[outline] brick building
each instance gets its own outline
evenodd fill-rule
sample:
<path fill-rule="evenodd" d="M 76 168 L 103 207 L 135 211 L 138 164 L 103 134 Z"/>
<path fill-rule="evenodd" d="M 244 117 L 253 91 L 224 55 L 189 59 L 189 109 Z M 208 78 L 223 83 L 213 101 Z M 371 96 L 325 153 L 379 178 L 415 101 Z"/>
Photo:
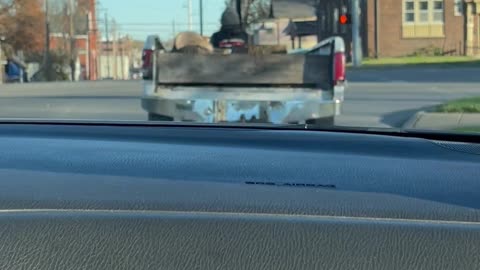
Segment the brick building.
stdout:
<path fill-rule="evenodd" d="M 372 57 L 377 56 L 382 57 L 410 55 L 426 49 L 433 50 L 439 54 L 464 55 L 480 55 L 480 0 L 360 0 L 361 10 L 361 32 L 363 51 L 364 55 Z M 319 21 L 318 29 L 320 38 L 324 38 L 334 35 L 339 35 L 344 37 L 350 49 L 352 35 L 350 26 L 340 25 L 338 22 L 340 14 L 351 12 L 351 0 L 320 0 L 317 9 Z"/>
<path fill-rule="evenodd" d="M 96 14 L 96 0 L 77 0 L 77 7 L 79 10 L 78 18 L 75 18 L 75 32 L 73 37 L 78 58 L 81 70 L 80 78 L 88 80 L 96 80 L 98 76 L 98 32 Z M 69 47 L 70 39 L 68 25 L 60 23 L 55 24 L 51 24 L 50 43 L 50 48 L 53 50 L 59 50 L 64 51 Z M 59 17 L 64 16 L 61 14 L 56 16 Z"/>
<path fill-rule="evenodd" d="M 98 73 L 99 78 L 111 78 L 117 80 L 123 80 L 130 79 L 135 70 L 138 72 L 141 67 L 142 61 L 142 57 L 143 43 L 138 44 L 128 36 L 118 37 L 113 36 L 113 38 L 107 42 L 105 40 L 101 42 L 100 49 L 98 70 L 99 74 Z"/>
<path fill-rule="evenodd" d="M 84 1 L 88 1 L 88 9 L 87 13 L 88 23 L 87 32 L 88 40 L 88 52 L 86 56 L 87 58 L 85 61 L 86 65 L 88 62 L 88 69 L 87 78 L 90 80 L 97 80 L 98 74 L 98 47 L 97 49 L 98 41 L 98 37 L 99 33 L 97 25 L 96 4 L 96 0 L 82 0 Z"/>

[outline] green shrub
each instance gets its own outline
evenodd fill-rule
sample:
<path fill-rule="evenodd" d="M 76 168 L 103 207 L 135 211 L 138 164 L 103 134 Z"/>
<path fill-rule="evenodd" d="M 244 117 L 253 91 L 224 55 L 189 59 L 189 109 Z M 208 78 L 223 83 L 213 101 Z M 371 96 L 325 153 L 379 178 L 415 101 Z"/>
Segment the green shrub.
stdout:
<path fill-rule="evenodd" d="M 439 106 L 438 110 L 439 112 L 454 113 L 480 113 L 480 97 L 475 98 L 465 99 L 450 102 L 446 104 Z"/>
<path fill-rule="evenodd" d="M 443 49 L 433 46 L 427 46 L 429 47 L 421 48 L 412 53 L 411 56 L 442 56 L 443 54 Z"/>

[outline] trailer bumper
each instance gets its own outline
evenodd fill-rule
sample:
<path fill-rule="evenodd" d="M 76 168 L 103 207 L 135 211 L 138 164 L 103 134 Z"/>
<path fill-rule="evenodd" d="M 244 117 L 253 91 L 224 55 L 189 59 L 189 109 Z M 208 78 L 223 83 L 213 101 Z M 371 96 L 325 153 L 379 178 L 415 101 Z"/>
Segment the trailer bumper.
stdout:
<path fill-rule="evenodd" d="M 244 88 L 238 89 L 230 87 L 215 87 L 210 89 L 194 87 L 157 88 L 153 90 L 146 83 L 142 104 L 143 109 L 150 114 L 165 116 L 176 121 L 184 121 L 206 123 L 244 122 L 282 124 L 300 123 L 301 124 L 314 119 L 332 118 L 340 114 L 343 101 L 343 88 L 336 91 L 322 91 L 317 89 L 295 88 Z"/>

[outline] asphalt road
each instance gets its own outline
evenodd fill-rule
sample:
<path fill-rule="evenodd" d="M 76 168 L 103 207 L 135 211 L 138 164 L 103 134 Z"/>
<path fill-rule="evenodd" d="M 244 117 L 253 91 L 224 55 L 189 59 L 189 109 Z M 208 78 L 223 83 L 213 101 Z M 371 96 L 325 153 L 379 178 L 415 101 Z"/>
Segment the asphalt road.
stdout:
<path fill-rule="evenodd" d="M 419 111 L 426 110 L 448 101 L 467 97 L 480 96 L 480 68 L 459 67 L 451 68 L 439 68 L 420 66 L 412 68 L 388 68 L 378 69 L 368 68 L 356 70 L 352 70 L 347 74 L 350 82 L 346 97 L 343 113 L 337 120 L 336 124 L 344 126 L 373 127 L 402 127 L 407 120 Z"/>
<path fill-rule="evenodd" d="M 413 114 L 449 100 L 473 96 L 480 96 L 480 69 L 469 68 L 461 69 L 437 69 L 420 68 L 416 69 L 392 69 L 382 70 L 370 69 L 354 70 L 349 73 L 350 81 L 343 113 L 337 120 L 337 125 L 365 127 L 401 127 Z M 141 93 L 141 81 L 100 81 L 94 82 L 60 83 L 41 83 L 17 85 L 0 85 L 0 118 L 34 118 L 116 120 L 146 120 L 146 113 L 141 110 L 139 97 Z"/>
<path fill-rule="evenodd" d="M 139 97 L 141 93 L 141 81 L 98 81 L 96 82 L 76 82 L 40 83 L 22 84 L 0 85 L 0 118 L 40 118 L 71 119 L 118 120 L 146 120 L 146 114 L 141 110 Z"/>

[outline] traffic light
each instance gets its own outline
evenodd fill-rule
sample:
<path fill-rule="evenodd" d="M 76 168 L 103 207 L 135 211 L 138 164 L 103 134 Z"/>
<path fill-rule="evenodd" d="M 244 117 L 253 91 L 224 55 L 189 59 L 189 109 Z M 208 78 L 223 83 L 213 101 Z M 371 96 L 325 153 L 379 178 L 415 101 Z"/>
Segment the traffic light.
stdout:
<path fill-rule="evenodd" d="M 339 23 L 342 25 L 348 25 L 352 24 L 351 15 L 349 14 L 342 14 L 339 18 Z"/>

